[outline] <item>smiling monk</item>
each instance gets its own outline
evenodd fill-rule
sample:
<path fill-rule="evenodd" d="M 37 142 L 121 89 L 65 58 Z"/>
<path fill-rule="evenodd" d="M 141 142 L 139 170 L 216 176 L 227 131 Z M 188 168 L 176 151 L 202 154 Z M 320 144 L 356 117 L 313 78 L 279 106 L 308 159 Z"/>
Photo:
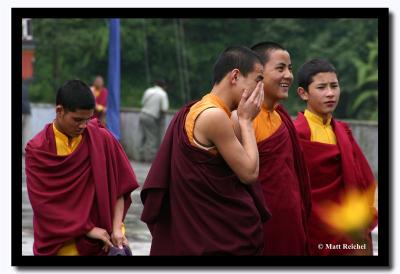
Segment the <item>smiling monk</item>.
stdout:
<path fill-rule="evenodd" d="M 263 255 L 281 256 L 296 255 L 308 255 L 307 234 L 307 218 L 309 214 L 311 205 L 310 191 L 308 174 L 296 131 L 289 115 L 279 102 L 287 98 L 289 89 L 293 79 L 291 59 L 289 53 L 280 45 L 274 42 L 261 42 L 251 48 L 262 57 L 264 62 L 264 99 L 261 111 L 253 122 L 260 160 L 260 170 L 258 178 L 262 186 L 265 202 L 272 215 L 269 221 L 264 224 L 264 248 Z M 235 121 L 237 116 L 233 114 L 232 119 Z"/>

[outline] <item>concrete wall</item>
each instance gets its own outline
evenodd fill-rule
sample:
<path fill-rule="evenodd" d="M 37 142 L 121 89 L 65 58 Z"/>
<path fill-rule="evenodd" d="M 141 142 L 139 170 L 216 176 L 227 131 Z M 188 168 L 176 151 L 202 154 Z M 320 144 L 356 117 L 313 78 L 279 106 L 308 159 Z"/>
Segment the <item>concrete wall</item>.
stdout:
<path fill-rule="evenodd" d="M 353 134 L 366 156 L 376 175 L 378 174 L 378 124 L 374 122 L 347 120 L 353 132 Z M 137 151 L 138 141 L 140 137 L 140 132 L 138 131 L 139 113 L 139 109 L 129 108 L 123 108 L 121 111 L 121 142 L 128 156 L 133 160 L 137 159 Z M 55 116 L 54 105 L 44 104 L 32 104 L 31 106 L 32 116 L 29 123 L 29 132 L 26 139 L 30 139 L 43 128 L 45 124 L 51 122 Z M 166 124 L 168 125 L 172 118 L 174 113 L 173 112 L 169 112 L 166 117 Z"/>

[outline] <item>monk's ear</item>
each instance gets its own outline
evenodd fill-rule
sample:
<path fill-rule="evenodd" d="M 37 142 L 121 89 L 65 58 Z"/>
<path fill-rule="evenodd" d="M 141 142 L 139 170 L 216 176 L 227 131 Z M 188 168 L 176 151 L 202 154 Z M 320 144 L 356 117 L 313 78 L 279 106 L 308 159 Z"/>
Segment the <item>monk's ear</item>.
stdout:
<path fill-rule="evenodd" d="M 239 78 L 240 72 L 238 69 L 235 69 L 231 71 L 229 77 L 230 77 L 229 81 L 230 79 L 231 84 L 236 84 Z"/>
<path fill-rule="evenodd" d="M 64 111 L 64 109 L 62 105 L 57 105 L 55 111 L 56 109 L 56 114 L 58 117 L 63 115 Z"/>
<path fill-rule="evenodd" d="M 297 89 L 297 93 L 302 100 L 307 101 L 308 99 L 308 93 L 304 88 L 300 87 Z"/>

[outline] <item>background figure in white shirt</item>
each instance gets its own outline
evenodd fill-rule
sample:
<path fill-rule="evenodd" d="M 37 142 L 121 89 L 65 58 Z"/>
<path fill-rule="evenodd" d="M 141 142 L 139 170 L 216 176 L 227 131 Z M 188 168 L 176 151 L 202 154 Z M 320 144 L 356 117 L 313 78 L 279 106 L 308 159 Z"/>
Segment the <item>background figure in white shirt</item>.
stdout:
<path fill-rule="evenodd" d="M 139 118 L 139 128 L 141 132 L 141 136 L 139 144 L 139 148 L 140 161 L 150 162 L 153 160 L 160 145 L 165 125 L 165 114 L 169 107 L 168 97 L 166 91 L 167 85 L 165 79 L 159 79 L 155 81 L 155 86 L 148 88 L 144 93 L 141 101 L 142 107 Z"/>

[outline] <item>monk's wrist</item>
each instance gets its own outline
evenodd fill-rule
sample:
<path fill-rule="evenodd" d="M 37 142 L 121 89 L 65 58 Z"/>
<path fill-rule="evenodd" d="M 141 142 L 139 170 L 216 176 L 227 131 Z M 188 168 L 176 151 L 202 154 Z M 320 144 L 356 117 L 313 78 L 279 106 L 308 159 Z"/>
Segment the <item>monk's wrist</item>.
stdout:
<path fill-rule="evenodd" d="M 123 223 L 121 222 L 117 222 L 119 223 L 113 224 L 113 231 L 120 230 L 122 230 Z"/>
<path fill-rule="evenodd" d="M 239 116 L 238 121 L 241 129 L 243 128 L 247 128 L 252 127 L 252 123 L 251 119 L 241 118 Z"/>

